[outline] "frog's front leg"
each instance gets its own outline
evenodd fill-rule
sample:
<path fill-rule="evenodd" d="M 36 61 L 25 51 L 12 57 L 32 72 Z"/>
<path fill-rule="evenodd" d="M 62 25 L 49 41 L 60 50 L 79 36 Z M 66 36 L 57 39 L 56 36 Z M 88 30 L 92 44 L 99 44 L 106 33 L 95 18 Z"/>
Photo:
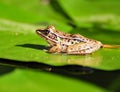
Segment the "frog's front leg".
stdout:
<path fill-rule="evenodd" d="M 60 53 L 61 51 L 61 46 L 58 44 L 52 47 L 47 51 L 50 53 Z"/>
<path fill-rule="evenodd" d="M 84 55 L 92 53 L 99 49 L 101 46 L 101 44 L 95 42 L 91 43 L 91 42 L 86 43 L 82 42 L 83 43 L 80 43 L 68 46 L 67 50 L 66 51 L 67 54 L 79 54 Z"/>

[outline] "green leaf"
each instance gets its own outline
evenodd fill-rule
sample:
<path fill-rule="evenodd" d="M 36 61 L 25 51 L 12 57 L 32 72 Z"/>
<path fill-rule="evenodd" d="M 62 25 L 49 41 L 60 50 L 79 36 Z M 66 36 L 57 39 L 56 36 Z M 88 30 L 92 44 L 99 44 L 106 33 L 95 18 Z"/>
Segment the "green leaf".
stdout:
<path fill-rule="evenodd" d="M 82 56 L 78 55 L 78 56 L 73 55 L 58 54 L 54 54 L 46 53 L 44 50 L 47 45 L 46 41 L 40 38 L 35 32 L 35 26 L 25 24 L 23 25 L 19 23 L 10 22 L 7 24 L 8 21 L 3 20 L 3 22 L 1 19 L 1 25 L 3 25 L 3 29 L 0 32 L 0 37 L 1 37 L 3 41 L 0 42 L 0 47 L 1 45 L 0 52 L 1 52 L 0 55 L 1 58 L 7 58 L 16 60 L 20 60 L 28 62 L 32 61 L 41 62 L 47 64 L 59 66 L 62 65 L 67 65 L 72 64 L 81 65 L 85 66 L 94 67 L 98 69 L 107 70 L 112 70 L 119 69 L 120 65 L 119 61 L 120 55 L 119 56 L 120 50 L 120 49 L 102 49 L 96 52 L 92 55 Z M 16 25 L 15 31 L 13 28 L 13 26 Z M 115 62 L 114 64 L 112 63 Z M 55 57 L 57 58 L 54 58 Z"/>
<path fill-rule="evenodd" d="M 89 88 L 89 92 L 95 92 L 99 90 L 99 92 L 105 92 L 105 90 L 99 87 L 92 85 L 89 83 L 81 81 L 75 80 L 77 79 L 67 78 L 62 76 L 54 75 L 56 74 L 51 74 L 40 71 L 27 70 L 19 69 L 15 69 L 8 74 L 4 75 L 0 77 L 0 91 L 3 92 L 8 92 L 6 91 L 13 92 L 29 92 L 27 91 L 31 92 L 35 91 L 36 92 L 41 92 L 39 91 L 46 92 L 56 92 L 54 91 L 61 92 L 65 92 L 69 90 L 69 92 L 78 91 L 87 91 Z M 84 87 L 85 85 L 85 89 Z"/>
<path fill-rule="evenodd" d="M 63 1 L 65 0 L 59 0 L 59 2 L 62 7 L 66 13 L 68 15 L 74 20 L 76 25 L 80 27 L 84 27 L 83 26 L 88 28 L 88 27 L 92 28 L 91 27 L 98 25 L 98 26 L 106 29 L 111 29 L 109 30 L 113 29 L 117 31 L 119 31 L 120 29 L 120 25 L 119 27 L 120 22 L 120 18 L 119 14 L 120 16 L 119 7 L 120 9 L 119 3 L 120 1 L 118 0 L 72 0 L 74 1 L 67 0 Z"/>
<path fill-rule="evenodd" d="M 56 28 L 63 31 L 67 33 L 79 33 L 87 37 L 95 39 L 100 41 L 106 44 L 120 44 L 119 37 L 119 20 L 119 0 L 114 2 L 111 0 L 109 4 L 107 0 L 103 1 L 104 0 L 78 0 L 74 1 L 66 0 L 65 1 L 61 0 L 40 0 L 42 1 L 36 0 L 6 0 L 0 0 L 0 37 L 1 38 L 0 45 L 0 58 L 15 60 L 14 62 L 19 66 L 21 61 L 21 63 L 32 64 L 32 62 L 39 64 L 44 64 L 49 66 L 49 65 L 57 67 L 61 67 L 65 65 L 76 65 L 86 67 L 86 66 L 91 69 L 98 70 L 97 72 L 102 75 L 95 75 L 92 72 L 91 75 L 84 76 L 85 72 L 84 74 L 77 77 L 81 77 L 78 81 L 76 77 L 75 77 L 70 78 L 69 73 L 67 77 L 63 76 L 64 75 L 64 71 L 61 71 L 63 75 L 60 76 L 60 73 L 54 74 L 48 69 L 51 73 L 35 70 L 30 69 L 26 66 L 22 65 L 22 69 L 21 69 L 13 64 L 10 65 L 15 67 L 8 67 L 6 64 L 8 64 L 11 62 L 2 63 L 5 61 L 0 61 L 1 65 L 0 66 L 0 75 L 1 73 L 0 80 L 1 85 L 0 88 L 0 92 L 22 92 L 20 91 L 27 92 L 25 91 L 34 92 L 32 91 L 39 92 L 41 91 L 46 92 L 51 92 L 55 91 L 59 92 L 63 92 L 70 91 L 68 92 L 78 91 L 87 92 L 85 91 L 94 92 L 98 91 L 101 92 L 105 92 L 109 89 L 117 91 L 119 87 L 119 82 L 118 84 L 119 76 L 115 80 L 116 76 L 112 76 L 114 79 L 111 83 L 111 76 L 106 77 L 110 80 L 109 86 L 104 84 L 106 79 L 103 75 L 110 73 L 106 71 L 120 70 L 120 49 L 109 49 L 105 48 L 101 49 L 90 55 L 81 56 L 79 55 L 53 54 L 47 53 L 44 50 L 48 44 L 45 40 L 39 37 L 35 32 L 36 29 L 45 27 L 48 25 L 55 25 Z M 83 81 L 82 76 L 83 77 L 89 80 Z M 100 81 L 98 77 L 103 77 Z M 103 7 L 107 7 L 109 6 L 112 8 L 105 8 Z M 78 9 L 81 9 L 79 13 Z M 91 17 L 95 17 L 92 20 Z M 69 22 L 72 22 L 70 26 Z M 77 27 L 74 30 L 73 27 Z M 72 67 L 71 71 L 74 70 Z M 90 82 L 93 80 L 95 82 Z"/>
<path fill-rule="evenodd" d="M 19 22 L 17 21 L 22 22 L 23 22 L 36 25 L 50 25 L 63 26 L 67 25 L 64 23 L 67 23 L 67 19 L 59 15 L 60 14 L 53 10 L 53 9 L 50 4 L 51 3 L 45 4 L 44 3 L 44 2 L 36 0 L 32 1 L 34 0 L 25 0 L 27 1 L 22 0 L 20 1 L 12 0 L 12 3 L 11 1 L 1 0 L 0 3 L 1 1 L 0 6 L 0 18 L 11 20 L 14 21 L 12 20 Z"/>

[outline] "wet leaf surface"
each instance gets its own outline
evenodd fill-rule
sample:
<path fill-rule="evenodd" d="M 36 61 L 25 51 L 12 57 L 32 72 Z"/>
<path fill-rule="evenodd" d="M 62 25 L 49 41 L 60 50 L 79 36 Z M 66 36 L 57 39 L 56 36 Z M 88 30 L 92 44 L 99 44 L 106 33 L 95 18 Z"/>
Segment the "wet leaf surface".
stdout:
<path fill-rule="evenodd" d="M 36 29 L 45 27 L 49 25 L 54 25 L 57 29 L 67 33 L 71 33 L 73 34 L 78 33 L 90 38 L 98 40 L 105 44 L 110 44 L 115 45 L 120 43 L 119 37 L 120 31 L 119 22 L 120 24 L 119 11 L 119 0 L 112 1 L 114 0 L 107 1 L 109 0 L 102 1 L 104 0 L 99 1 L 93 0 L 78 0 L 74 1 L 66 0 L 67 1 L 59 0 L 40 0 L 42 1 L 37 0 L 31 1 L 33 0 L 20 0 L 16 1 L 16 0 L 9 1 L 5 0 L 0 0 L 0 39 L 1 37 L 0 46 L 0 84 L 1 82 L 0 91 L 3 92 L 22 92 L 20 91 L 27 92 L 25 91 L 33 92 L 33 91 L 37 92 L 42 91 L 47 92 L 51 92 L 55 91 L 59 92 L 64 91 L 62 92 L 70 91 L 68 92 L 78 91 L 87 92 L 85 91 L 94 92 L 98 91 L 101 92 L 108 92 L 112 91 L 115 92 L 119 91 L 120 82 L 119 84 L 120 77 L 119 72 L 120 66 L 120 49 L 111 49 L 103 48 L 99 50 L 92 54 L 83 56 L 77 55 L 58 54 L 54 54 L 46 53 L 45 50 L 49 44 L 45 40 L 39 37 L 35 32 Z M 103 7 L 107 7 L 106 9 Z"/>

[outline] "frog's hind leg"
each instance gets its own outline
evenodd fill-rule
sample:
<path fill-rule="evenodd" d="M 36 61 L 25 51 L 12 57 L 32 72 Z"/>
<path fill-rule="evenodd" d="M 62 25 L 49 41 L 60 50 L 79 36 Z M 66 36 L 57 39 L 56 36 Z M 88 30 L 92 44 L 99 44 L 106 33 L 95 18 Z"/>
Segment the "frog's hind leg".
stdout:
<path fill-rule="evenodd" d="M 68 47 L 66 52 L 68 53 L 66 54 L 77 54 L 84 55 L 92 53 L 99 49 L 101 46 L 101 45 L 94 43 L 79 43 L 77 44 L 71 45 Z"/>

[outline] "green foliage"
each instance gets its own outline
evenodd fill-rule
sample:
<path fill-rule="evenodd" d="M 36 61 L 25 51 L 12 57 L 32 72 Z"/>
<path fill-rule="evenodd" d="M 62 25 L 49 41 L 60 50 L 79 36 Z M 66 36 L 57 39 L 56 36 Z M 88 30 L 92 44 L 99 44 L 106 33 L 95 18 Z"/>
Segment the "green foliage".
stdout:
<path fill-rule="evenodd" d="M 119 4 L 120 0 L 61 0 L 40 0 L 42 1 L 36 0 L 7 0 L 0 0 L 0 39 L 1 37 L 0 46 L 0 58 L 8 59 L 12 60 L 16 60 L 15 63 L 18 66 L 12 67 L 15 65 L 13 63 L 7 62 L 8 66 L 3 66 L 4 63 L 0 61 L 1 65 L 0 67 L 1 71 L 0 84 L 0 92 L 22 92 L 20 91 L 27 92 L 25 91 L 33 92 L 33 91 L 37 92 L 41 91 L 46 92 L 52 92 L 56 91 L 59 92 L 64 91 L 62 92 L 70 91 L 68 92 L 79 91 L 84 92 L 89 90 L 89 92 L 94 92 L 98 91 L 101 92 L 105 92 L 111 90 L 115 91 L 119 89 L 120 82 L 119 84 L 117 80 L 120 80 L 119 74 L 109 85 L 103 86 L 98 86 L 101 84 L 95 82 L 93 83 L 89 81 L 84 81 L 81 79 L 78 80 L 74 78 L 69 78 L 69 76 L 65 77 L 66 76 L 60 76 L 60 73 L 55 74 L 42 71 L 37 71 L 36 69 L 32 70 L 31 68 L 25 69 L 26 65 L 22 70 L 20 66 L 20 62 L 23 63 L 27 63 L 34 62 L 40 64 L 44 64 L 52 66 L 61 67 L 67 65 L 77 65 L 97 69 L 99 74 L 101 71 L 115 71 L 120 69 L 120 49 L 111 49 L 103 48 L 96 52 L 91 55 L 81 56 L 77 55 L 53 54 L 46 53 L 44 50 L 48 44 L 47 45 L 46 41 L 39 37 L 34 31 L 38 28 L 42 28 L 48 25 L 55 25 L 58 30 L 61 30 L 67 33 L 79 33 L 83 35 L 100 41 L 106 44 L 120 44 L 120 39 L 119 35 L 120 31 L 119 23 L 120 25 L 119 8 L 120 8 Z M 95 78 L 99 81 L 99 76 Z M 7 73 L 6 70 L 10 70 Z M 87 75 L 88 78 L 91 75 Z M 104 81 L 103 83 L 102 85 L 104 85 Z"/>

